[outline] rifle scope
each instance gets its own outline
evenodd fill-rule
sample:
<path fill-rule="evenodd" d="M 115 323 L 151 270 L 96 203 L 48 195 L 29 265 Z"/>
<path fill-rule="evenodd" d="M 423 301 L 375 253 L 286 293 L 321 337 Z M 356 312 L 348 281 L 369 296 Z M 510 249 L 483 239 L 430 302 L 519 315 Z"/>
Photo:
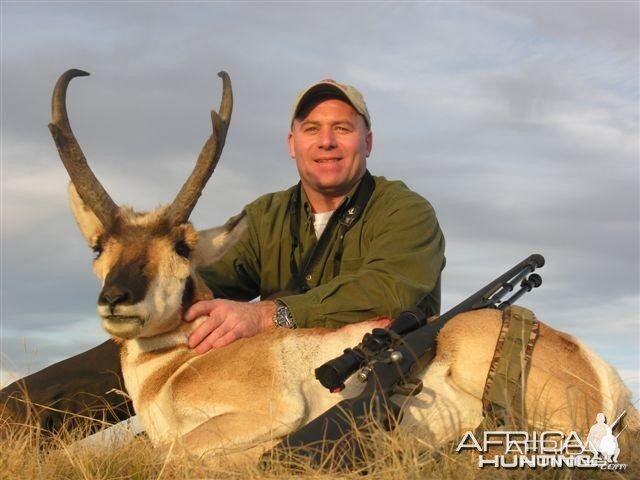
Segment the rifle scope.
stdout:
<path fill-rule="evenodd" d="M 425 312 L 418 307 L 414 308 L 401 312 L 388 329 L 375 328 L 371 333 L 365 334 L 362 341 L 357 347 L 345 349 L 343 354 L 329 361 L 315 369 L 315 376 L 321 384 L 332 392 L 338 392 L 345 388 L 344 381 L 360 368 L 370 359 L 378 355 L 386 349 L 391 347 L 392 343 L 398 336 L 403 335 L 423 326 L 428 322 Z"/>

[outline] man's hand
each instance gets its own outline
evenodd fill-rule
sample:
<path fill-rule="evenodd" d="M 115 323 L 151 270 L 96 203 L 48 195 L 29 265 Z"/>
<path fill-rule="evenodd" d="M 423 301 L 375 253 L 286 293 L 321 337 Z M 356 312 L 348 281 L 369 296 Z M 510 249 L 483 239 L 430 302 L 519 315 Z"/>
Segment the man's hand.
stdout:
<path fill-rule="evenodd" d="M 202 354 L 213 348 L 219 348 L 229 344 L 240 338 L 250 337 L 274 326 L 272 318 L 276 310 L 276 304 L 272 301 L 268 301 L 248 303 L 221 299 L 210 300 L 197 302 L 189 308 L 185 315 L 185 321 L 191 321 L 205 314 L 209 317 L 195 329 L 188 339 L 188 348 L 194 348 L 197 353 Z"/>

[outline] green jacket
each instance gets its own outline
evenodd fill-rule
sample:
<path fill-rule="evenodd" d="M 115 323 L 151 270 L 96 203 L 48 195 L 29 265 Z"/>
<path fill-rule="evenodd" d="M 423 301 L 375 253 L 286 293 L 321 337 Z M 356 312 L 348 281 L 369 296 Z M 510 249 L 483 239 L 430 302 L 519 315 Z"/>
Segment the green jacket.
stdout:
<path fill-rule="evenodd" d="M 440 273 L 444 265 L 444 238 L 432 207 L 426 200 L 399 181 L 390 181 L 382 177 L 375 177 L 375 189 L 360 219 L 345 233 L 338 275 L 334 276 L 334 260 L 337 242 L 335 237 L 321 259 L 306 278 L 310 289 L 307 293 L 286 295 L 280 298 L 290 309 L 298 327 L 336 327 L 381 315 L 394 316 L 418 302 L 424 295 L 429 294 L 429 306 L 432 313 L 440 313 Z M 215 264 L 201 268 L 199 272 L 216 297 L 250 300 L 259 296 L 263 299 L 285 290 L 291 278 L 291 259 L 292 243 L 288 205 L 295 186 L 288 190 L 264 195 L 245 207 L 248 220 L 248 228 L 237 243 Z M 303 190 L 300 209 L 300 244 L 295 257 L 298 267 L 316 242 L 312 213 Z M 337 228 L 332 235 L 337 238 Z"/>

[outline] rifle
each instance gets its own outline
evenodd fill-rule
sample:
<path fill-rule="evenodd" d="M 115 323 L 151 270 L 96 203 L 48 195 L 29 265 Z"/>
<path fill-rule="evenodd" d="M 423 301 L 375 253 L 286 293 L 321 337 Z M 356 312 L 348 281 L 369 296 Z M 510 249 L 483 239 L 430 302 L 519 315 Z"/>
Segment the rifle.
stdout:
<path fill-rule="evenodd" d="M 265 470 L 275 461 L 307 460 L 314 467 L 352 470 L 363 465 L 366 454 L 365 447 L 357 434 L 372 424 L 387 430 L 393 429 L 401 420 L 402 408 L 390 399 L 393 394 L 416 395 L 423 389 L 421 382 L 412 378 L 412 373 L 425 369 L 435 356 L 437 334 L 450 319 L 463 312 L 486 308 L 506 309 L 524 294 L 541 285 L 543 279 L 534 270 L 543 266 L 545 261 L 541 254 L 533 254 L 442 315 L 429 321 L 426 314 L 426 298 L 422 299 L 416 306 L 399 314 L 388 329 L 375 329 L 366 335 L 358 346 L 346 349 L 342 355 L 320 366 L 315 372 L 317 379 L 333 393 L 344 389 L 344 381 L 360 368 L 358 378 L 367 384 L 362 393 L 354 398 L 345 399 L 297 431 L 286 437 L 270 451 L 263 454 L 260 465 Z M 512 291 L 520 281 L 520 288 L 508 299 L 501 301 L 504 296 Z"/>

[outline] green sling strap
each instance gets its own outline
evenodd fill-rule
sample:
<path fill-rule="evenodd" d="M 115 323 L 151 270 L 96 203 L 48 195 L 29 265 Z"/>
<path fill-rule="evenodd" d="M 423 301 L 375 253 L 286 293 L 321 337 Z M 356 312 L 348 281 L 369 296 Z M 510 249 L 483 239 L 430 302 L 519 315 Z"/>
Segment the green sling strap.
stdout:
<path fill-rule="evenodd" d="M 540 330 L 540 324 L 530 310 L 513 304 L 503 311 L 502 325 L 487 378 L 482 398 L 484 418 L 482 429 L 488 426 L 502 426 L 515 430 L 522 430 L 526 428 L 526 415 L 524 402 L 526 383 L 529 371 L 532 351 Z"/>

